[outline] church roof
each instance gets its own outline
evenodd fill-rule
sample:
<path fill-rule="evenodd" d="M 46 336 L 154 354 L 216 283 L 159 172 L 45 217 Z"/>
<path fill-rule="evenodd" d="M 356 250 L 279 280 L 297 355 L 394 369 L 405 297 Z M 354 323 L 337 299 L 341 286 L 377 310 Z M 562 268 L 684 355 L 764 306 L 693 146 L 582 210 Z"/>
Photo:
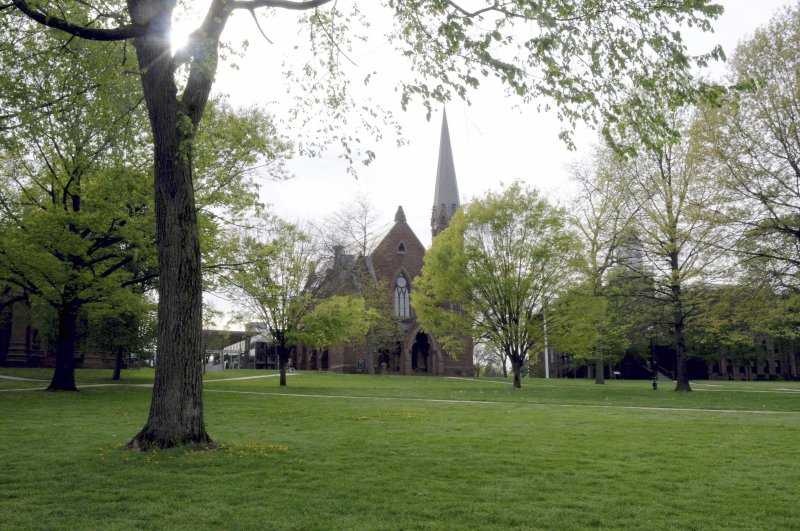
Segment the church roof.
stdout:
<path fill-rule="evenodd" d="M 413 279 L 421 274 L 425 248 L 405 219 L 405 215 L 396 217 L 393 225 L 365 262 L 370 273 L 378 280 L 384 280 L 393 286 L 398 274 L 402 271 L 408 281 L 413 282 Z M 402 206 L 398 210 L 398 214 L 402 214 Z"/>
<path fill-rule="evenodd" d="M 396 244 L 395 240 L 399 241 L 404 239 L 406 247 L 410 245 L 416 246 L 424 252 L 424 246 L 420 241 L 407 222 L 402 206 L 399 206 L 395 218 L 394 223 L 386 233 L 372 252 L 371 256 L 385 252 L 385 247 L 392 247 L 393 253 L 396 249 L 392 246 Z"/>
<path fill-rule="evenodd" d="M 443 113 L 442 124 L 437 171 L 435 192 L 434 199 L 434 208 L 437 208 L 444 204 L 448 207 L 460 204 L 458 189 L 451 145 L 449 135 L 449 131 L 446 114 L 446 109 Z"/>

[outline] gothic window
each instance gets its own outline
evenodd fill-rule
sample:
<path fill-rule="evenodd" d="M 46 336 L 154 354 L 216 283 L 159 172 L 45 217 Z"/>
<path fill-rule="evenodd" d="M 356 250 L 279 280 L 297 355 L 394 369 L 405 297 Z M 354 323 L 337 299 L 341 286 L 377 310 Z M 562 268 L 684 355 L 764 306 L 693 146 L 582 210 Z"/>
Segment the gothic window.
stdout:
<path fill-rule="evenodd" d="M 397 254 L 405 254 L 406 252 L 406 248 L 403 242 L 401 242 L 398 246 L 397 252 L 399 253 Z"/>
<path fill-rule="evenodd" d="M 410 311 L 409 288 L 408 283 L 404 275 L 400 274 L 395 282 L 394 301 L 395 317 L 406 318 L 410 316 Z"/>

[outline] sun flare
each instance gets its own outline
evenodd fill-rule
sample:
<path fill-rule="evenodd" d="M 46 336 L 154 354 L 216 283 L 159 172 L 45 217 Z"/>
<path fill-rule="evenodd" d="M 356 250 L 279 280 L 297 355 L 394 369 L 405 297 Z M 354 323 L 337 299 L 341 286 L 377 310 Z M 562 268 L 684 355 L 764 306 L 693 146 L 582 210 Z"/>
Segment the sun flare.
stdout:
<path fill-rule="evenodd" d="M 174 54 L 186 45 L 191 34 L 195 28 L 191 22 L 184 20 L 173 20 L 170 37 L 172 52 Z"/>

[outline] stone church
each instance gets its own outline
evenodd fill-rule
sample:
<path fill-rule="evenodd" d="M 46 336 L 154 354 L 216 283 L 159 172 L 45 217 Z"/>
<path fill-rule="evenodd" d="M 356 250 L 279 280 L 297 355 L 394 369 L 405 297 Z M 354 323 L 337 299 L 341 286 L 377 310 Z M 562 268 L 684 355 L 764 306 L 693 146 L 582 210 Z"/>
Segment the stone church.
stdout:
<path fill-rule="evenodd" d="M 337 255 L 334 260 L 336 269 L 343 273 L 356 269 L 366 270 L 368 277 L 387 286 L 386 296 L 391 305 L 400 330 L 399 339 L 395 348 L 374 354 L 375 372 L 410 375 L 474 376 L 472 345 L 468 346 L 463 352 L 446 352 L 436 337 L 424 330 L 417 321 L 414 309 L 410 302 L 410 294 L 414 287 L 413 280 L 421 274 L 425 252 L 425 248 L 408 224 L 403 208 L 399 205 L 392 226 L 369 256 Z M 431 221 L 431 230 L 434 237 L 446 228 L 459 206 L 459 195 L 446 115 L 443 116 Z M 327 370 L 337 372 L 368 372 L 366 345 L 334 345 L 318 356 L 299 353 L 298 368 Z"/>
<path fill-rule="evenodd" d="M 445 352 L 436 337 L 422 329 L 417 320 L 410 299 L 414 279 L 421 274 L 425 248 L 408 224 L 402 206 L 397 209 L 393 225 L 373 251 L 367 257 L 341 254 L 335 256 L 333 266 L 339 279 L 369 278 L 386 286 L 386 301 L 393 310 L 398 329 L 397 340 L 395 347 L 376 352 L 372 356 L 375 372 L 410 375 L 415 374 L 463 376 L 474 376 L 473 354 L 471 345 L 462 352 Z M 48 366 L 52 364 L 40 344 L 34 323 L 22 303 L 0 311 L 0 365 Z M 432 236 L 436 235 L 446 228 L 459 205 L 459 196 L 446 116 L 443 115 L 442 126 L 431 221 Z M 293 356 L 297 368 L 327 370 L 337 372 L 367 372 L 367 344 L 357 345 L 335 345 L 322 352 L 306 352 L 301 348 Z M 252 362 L 242 360 L 245 366 L 277 369 L 277 360 L 272 348 L 257 336 L 241 340 L 235 351 L 253 353 Z M 79 367 L 112 366 L 113 359 L 81 352 L 76 360 Z M 343 291 L 353 292 L 359 288 L 356 281 Z"/>

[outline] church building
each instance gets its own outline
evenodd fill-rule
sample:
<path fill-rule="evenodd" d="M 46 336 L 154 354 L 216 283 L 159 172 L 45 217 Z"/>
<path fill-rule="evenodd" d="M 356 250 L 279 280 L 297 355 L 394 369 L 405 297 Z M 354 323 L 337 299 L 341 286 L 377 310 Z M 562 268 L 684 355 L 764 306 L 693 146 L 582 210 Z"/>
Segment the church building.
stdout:
<path fill-rule="evenodd" d="M 395 348 L 372 355 L 375 372 L 409 375 L 474 376 L 473 353 L 471 344 L 462 352 L 447 352 L 433 335 L 425 331 L 417 321 L 410 297 L 414 279 L 421 275 L 425 248 L 408 224 L 403 208 L 399 206 L 395 215 L 394 224 L 368 257 L 338 256 L 334 259 L 337 267 L 366 270 L 368 278 L 387 287 L 386 297 L 390 303 L 399 328 L 399 339 Z M 431 230 L 434 237 L 447 228 L 460 203 L 446 113 L 443 117 L 431 222 Z M 299 368 L 319 369 L 337 372 L 368 372 L 366 345 L 336 345 L 321 354 L 319 360 L 314 356 L 307 360 L 301 353 Z"/>

